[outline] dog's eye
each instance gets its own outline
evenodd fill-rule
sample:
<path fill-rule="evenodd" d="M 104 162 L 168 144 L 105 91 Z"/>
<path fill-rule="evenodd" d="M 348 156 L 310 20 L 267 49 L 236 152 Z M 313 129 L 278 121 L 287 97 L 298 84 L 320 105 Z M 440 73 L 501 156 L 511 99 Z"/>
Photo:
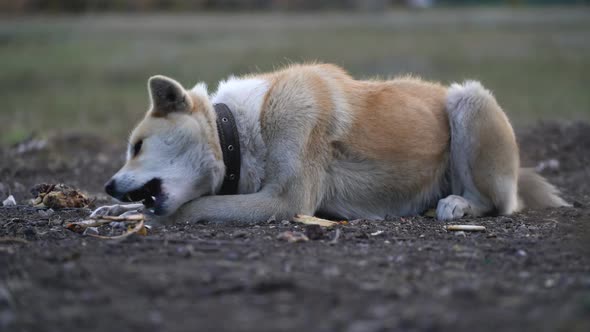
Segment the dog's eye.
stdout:
<path fill-rule="evenodd" d="M 133 149 L 133 156 L 137 156 L 141 149 L 143 142 L 143 140 L 140 140 L 134 144 Z"/>

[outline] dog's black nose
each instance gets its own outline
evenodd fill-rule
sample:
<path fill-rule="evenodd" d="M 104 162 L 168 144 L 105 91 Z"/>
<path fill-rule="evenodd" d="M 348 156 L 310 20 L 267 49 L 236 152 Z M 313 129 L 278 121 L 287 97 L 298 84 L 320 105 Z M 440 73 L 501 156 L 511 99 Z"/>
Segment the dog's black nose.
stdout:
<path fill-rule="evenodd" d="M 115 197 L 117 192 L 116 189 L 116 183 L 114 179 L 110 179 L 105 185 L 105 190 L 108 195 Z"/>

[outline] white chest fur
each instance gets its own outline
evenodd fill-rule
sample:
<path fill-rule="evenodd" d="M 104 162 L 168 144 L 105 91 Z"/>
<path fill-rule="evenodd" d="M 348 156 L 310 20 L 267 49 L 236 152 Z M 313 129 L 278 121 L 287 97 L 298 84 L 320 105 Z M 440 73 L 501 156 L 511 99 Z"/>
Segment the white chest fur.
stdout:
<path fill-rule="evenodd" d="M 241 79 L 230 76 L 227 80 L 220 82 L 217 91 L 211 97 L 212 103 L 223 103 L 227 105 L 233 113 L 239 133 L 241 154 L 241 172 L 238 193 L 243 194 L 256 192 L 260 190 L 264 178 L 266 149 L 265 144 L 262 138 L 260 119 L 261 110 L 265 95 L 269 88 L 268 82 L 262 79 L 254 78 Z"/>

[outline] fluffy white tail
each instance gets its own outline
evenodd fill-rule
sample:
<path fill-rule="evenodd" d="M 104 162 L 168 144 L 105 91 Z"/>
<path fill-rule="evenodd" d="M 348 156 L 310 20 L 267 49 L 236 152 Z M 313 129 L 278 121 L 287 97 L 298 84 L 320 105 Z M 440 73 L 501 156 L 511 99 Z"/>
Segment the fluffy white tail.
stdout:
<path fill-rule="evenodd" d="M 518 194 L 520 202 L 519 207 L 519 211 L 523 208 L 539 208 L 550 207 L 571 206 L 567 203 L 559 196 L 559 190 L 552 185 L 547 180 L 537 173 L 531 168 L 522 168 L 519 170 L 518 185 Z"/>

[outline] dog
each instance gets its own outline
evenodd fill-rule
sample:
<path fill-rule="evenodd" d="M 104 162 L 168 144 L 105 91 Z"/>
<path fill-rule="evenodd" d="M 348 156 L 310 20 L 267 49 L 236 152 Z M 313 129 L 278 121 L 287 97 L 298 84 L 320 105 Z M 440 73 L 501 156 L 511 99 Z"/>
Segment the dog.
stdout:
<path fill-rule="evenodd" d="M 535 208 L 568 206 L 554 186 L 530 169 L 520 168 L 518 147 L 512 125 L 492 94 L 475 80 L 446 86 L 410 76 L 404 76 L 389 80 L 355 80 L 342 68 L 329 64 L 294 64 L 274 72 L 236 77 L 220 82 L 216 92 L 210 95 L 204 82 L 186 91 L 179 82 L 164 76 L 152 76 L 147 83 L 152 107 L 131 134 L 126 163 L 105 185 L 108 194 L 124 202 L 140 201 L 152 215 L 177 221 L 258 222 L 271 218 L 290 219 L 296 214 L 319 215 L 337 219 L 382 219 L 395 216 L 417 215 L 435 207 L 438 220 L 447 221 L 469 216 L 509 215 L 526 207 Z M 94 214 L 111 214 L 139 208 L 139 204 L 100 207 Z"/>

